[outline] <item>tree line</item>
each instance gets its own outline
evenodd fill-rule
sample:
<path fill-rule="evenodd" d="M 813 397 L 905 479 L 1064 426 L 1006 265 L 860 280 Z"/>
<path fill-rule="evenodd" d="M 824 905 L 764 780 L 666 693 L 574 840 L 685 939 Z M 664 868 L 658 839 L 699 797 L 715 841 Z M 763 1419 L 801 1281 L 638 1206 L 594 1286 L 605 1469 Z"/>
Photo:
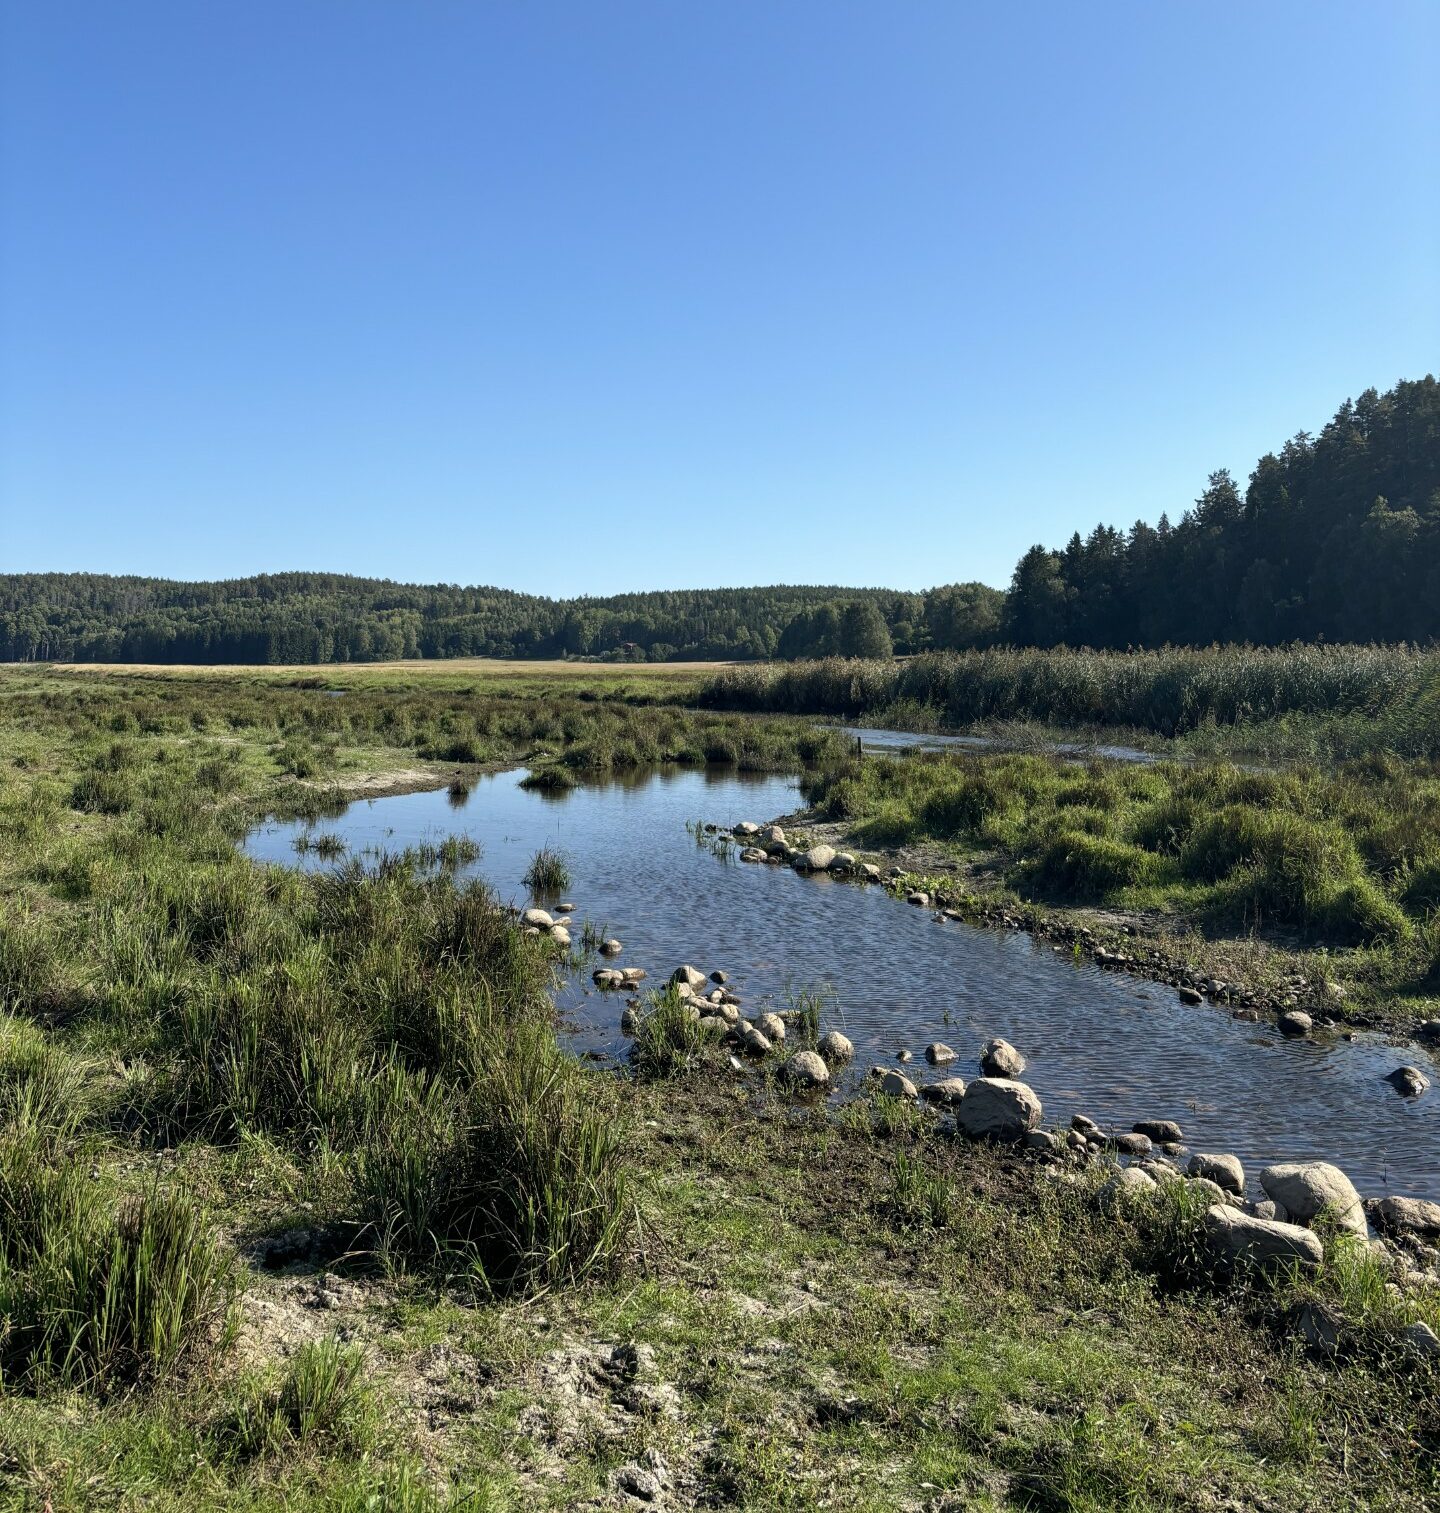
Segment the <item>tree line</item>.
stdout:
<path fill-rule="evenodd" d="M 324 573 L 284 573 L 208 583 L 76 573 L 0 575 L 0 661 L 73 660 L 173 663 L 295 663 L 473 656 L 548 658 L 573 656 L 655 661 L 800 659 L 830 656 L 878 657 L 999 645 L 1113 648 L 1306 641 L 1431 642 L 1440 637 L 1440 385 L 1431 376 L 1347 401 L 1317 436 L 1302 433 L 1259 461 L 1243 490 L 1226 470 L 1213 473 L 1200 497 L 1172 524 L 1167 514 L 1124 531 L 1104 524 L 1056 549 L 1035 545 L 1020 558 L 1007 593 L 977 582 L 947 584 L 924 593 L 800 585 L 658 592 L 558 600 L 488 587 L 413 585 Z"/>

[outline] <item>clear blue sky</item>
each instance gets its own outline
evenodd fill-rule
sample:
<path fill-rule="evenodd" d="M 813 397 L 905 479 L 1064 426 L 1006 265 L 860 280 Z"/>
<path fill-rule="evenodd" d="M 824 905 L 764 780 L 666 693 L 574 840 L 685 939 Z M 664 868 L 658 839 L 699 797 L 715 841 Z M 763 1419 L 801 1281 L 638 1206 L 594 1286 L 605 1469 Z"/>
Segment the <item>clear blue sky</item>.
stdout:
<path fill-rule="evenodd" d="M 1345 397 L 1440 367 L 1440 6 L 1430 0 L 1329 3 L 875 3 L 403 0 L 0 1 L 0 567 L 220 577 L 299 566 L 556 593 L 788 580 L 917 587 L 974 576 L 1001 585 L 1028 543 L 1183 508 L 1220 465 L 1245 475 L 1261 452 L 1322 423 Z"/>

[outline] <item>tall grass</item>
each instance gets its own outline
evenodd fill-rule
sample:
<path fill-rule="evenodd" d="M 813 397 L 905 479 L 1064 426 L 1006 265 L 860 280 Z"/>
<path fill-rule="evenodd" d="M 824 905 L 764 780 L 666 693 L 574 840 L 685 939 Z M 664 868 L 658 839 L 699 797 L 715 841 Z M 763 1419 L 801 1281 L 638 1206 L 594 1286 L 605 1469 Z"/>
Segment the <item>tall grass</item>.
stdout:
<path fill-rule="evenodd" d="M 547 844 L 535 853 L 522 879 L 534 895 L 541 898 L 557 896 L 569 887 L 571 878 L 568 864 L 563 854 Z"/>
<path fill-rule="evenodd" d="M 1212 725 L 1224 727 L 1278 720 L 1288 716 L 1361 717 L 1382 722 L 1384 735 L 1402 751 L 1435 752 L 1440 741 L 1440 652 L 1399 647 L 1299 645 L 1285 648 L 1222 647 L 1135 652 L 1011 649 L 925 655 L 902 661 L 831 660 L 724 668 L 705 683 L 698 698 L 704 707 L 858 718 L 901 709 L 924 724 L 938 718 L 953 726 L 1008 720 L 1036 720 L 1071 726 L 1122 726 L 1176 737 Z"/>

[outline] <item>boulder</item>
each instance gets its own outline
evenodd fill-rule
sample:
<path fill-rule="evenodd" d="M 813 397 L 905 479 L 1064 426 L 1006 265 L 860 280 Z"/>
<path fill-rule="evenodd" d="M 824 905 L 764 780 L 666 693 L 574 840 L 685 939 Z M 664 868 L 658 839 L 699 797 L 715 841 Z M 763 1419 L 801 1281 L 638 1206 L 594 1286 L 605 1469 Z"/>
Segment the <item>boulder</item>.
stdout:
<path fill-rule="evenodd" d="M 930 894 L 919 890 L 910 892 L 906 896 L 906 902 L 911 905 L 919 907 L 928 907 L 930 903 Z"/>
<path fill-rule="evenodd" d="M 1180 986 L 1177 991 L 1181 1002 L 1189 1006 L 1197 1006 L 1203 1002 L 1203 996 L 1199 991 L 1187 986 Z"/>
<path fill-rule="evenodd" d="M 602 942 L 599 948 L 601 954 L 608 956 L 618 955 L 623 951 L 623 944 L 616 938 L 609 938 Z"/>
<path fill-rule="evenodd" d="M 621 1033 L 628 1036 L 637 1033 L 640 1023 L 640 1015 L 637 1009 L 628 1007 L 621 1013 L 620 1026 Z"/>
<path fill-rule="evenodd" d="M 768 1012 L 758 1016 L 753 1023 L 772 1043 L 779 1043 L 785 1039 L 786 1027 L 780 1016 L 772 1012 Z"/>
<path fill-rule="evenodd" d="M 522 925 L 548 931 L 553 926 L 554 921 L 550 913 L 543 909 L 531 907 L 524 910 L 520 917 Z"/>
<path fill-rule="evenodd" d="M 863 863 L 860 868 L 860 873 L 867 882 L 879 882 L 882 877 L 880 869 L 875 863 Z"/>
<path fill-rule="evenodd" d="M 1405 1327 L 1401 1332 L 1400 1338 L 1409 1349 L 1429 1360 L 1440 1360 L 1440 1338 L 1430 1326 L 1422 1321 L 1417 1321 Z"/>
<path fill-rule="evenodd" d="M 932 1065 L 942 1065 L 947 1064 L 957 1059 L 957 1053 L 949 1046 L 941 1042 L 931 1042 L 925 1049 L 926 1060 Z"/>
<path fill-rule="evenodd" d="M 763 1032 L 754 1025 L 746 1025 L 740 1028 L 740 1042 L 744 1050 L 750 1054 L 761 1055 L 769 1052 L 771 1048 L 771 1042 Z"/>
<path fill-rule="evenodd" d="M 1012 1079 L 986 1076 L 972 1081 L 966 1089 L 957 1116 L 958 1127 L 973 1138 L 990 1138 L 1002 1140 L 1018 1140 L 1039 1124 L 1042 1112 L 1041 1100 L 1028 1085 Z"/>
<path fill-rule="evenodd" d="M 783 845 L 787 842 L 784 830 L 778 824 L 769 824 L 760 829 L 758 836 L 761 842 L 767 845 Z"/>
<path fill-rule="evenodd" d="M 1171 1142 L 1178 1143 L 1184 1138 L 1181 1129 L 1177 1122 L 1166 1120 L 1140 1120 L 1132 1125 L 1133 1132 L 1147 1137 L 1156 1144 Z"/>
<path fill-rule="evenodd" d="M 1277 1021 L 1277 1026 L 1282 1034 L 1294 1038 L 1301 1038 L 1308 1035 L 1313 1027 L 1313 1021 L 1310 1015 L 1298 1010 L 1292 1010 L 1280 1015 Z"/>
<path fill-rule="evenodd" d="M 676 969 L 671 975 L 669 981 L 672 985 L 679 986 L 683 985 L 693 991 L 699 989 L 706 981 L 705 975 L 692 965 L 686 964 Z"/>
<path fill-rule="evenodd" d="M 1232 1267 L 1260 1267 L 1297 1264 L 1306 1268 L 1318 1267 L 1323 1258 L 1323 1248 L 1319 1239 L 1313 1232 L 1300 1226 L 1254 1217 L 1229 1204 L 1218 1204 L 1209 1209 L 1203 1220 L 1206 1238 L 1217 1260 Z"/>
<path fill-rule="evenodd" d="M 1157 1185 L 1169 1185 L 1180 1182 L 1182 1178 L 1177 1169 L 1169 1163 L 1153 1157 L 1136 1163 L 1137 1168 L 1149 1175 Z"/>
<path fill-rule="evenodd" d="M 621 968 L 621 975 L 627 984 L 637 983 L 646 979 L 647 973 L 645 969 L 637 967 Z"/>
<path fill-rule="evenodd" d="M 854 1054 L 854 1046 L 846 1036 L 837 1031 L 831 1030 L 822 1035 L 817 1044 L 817 1050 L 827 1062 L 851 1059 Z"/>
<path fill-rule="evenodd" d="M 1123 1133 L 1115 1136 L 1111 1142 L 1114 1148 L 1123 1154 L 1135 1156 L 1148 1155 L 1152 1148 L 1152 1142 L 1147 1135 L 1136 1133 Z"/>
<path fill-rule="evenodd" d="M 899 1098 L 912 1099 L 917 1097 L 916 1085 L 898 1071 L 886 1070 L 880 1080 L 880 1091 L 886 1095 Z"/>
<path fill-rule="evenodd" d="M 1186 1184 L 1187 1190 L 1208 1204 L 1212 1205 L 1228 1203 L 1232 1195 L 1226 1193 L 1216 1182 L 1204 1177 L 1192 1177 Z"/>
<path fill-rule="evenodd" d="M 744 847 L 739 854 L 739 861 L 747 863 L 764 863 L 769 857 L 765 850 L 755 847 Z"/>
<path fill-rule="evenodd" d="M 1238 1196 L 1243 1196 L 1245 1189 L 1245 1177 L 1243 1167 L 1238 1157 L 1230 1154 L 1196 1153 L 1191 1158 L 1186 1171 L 1192 1177 L 1202 1177 L 1212 1181 L 1223 1190 Z"/>
<path fill-rule="evenodd" d="M 573 902 L 562 902 L 554 905 L 552 911 L 556 914 L 570 914 L 575 912 L 576 906 Z"/>
<path fill-rule="evenodd" d="M 1359 1194 L 1343 1171 L 1326 1161 L 1275 1163 L 1260 1173 L 1260 1184 L 1267 1196 L 1283 1208 L 1290 1219 L 1301 1225 L 1310 1225 L 1326 1208 L 1341 1227 L 1364 1238 L 1367 1234 L 1367 1226 Z"/>
<path fill-rule="evenodd" d="M 943 1106 L 954 1107 L 960 1104 L 964 1096 L 966 1088 L 965 1082 L 960 1077 L 949 1077 L 921 1087 L 920 1095 L 925 1101 Z"/>
<path fill-rule="evenodd" d="M 829 1079 L 829 1070 L 821 1056 L 813 1051 L 800 1051 L 791 1057 L 781 1066 L 779 1074 L 785 1081 L 798 1086 L 814 1088 L 827 1086 Z"/>
<path fill-rule="evenodd" d="M 730 1028 L 729 1023 L 723 1018 L 717 1015 L 703 1015 L 699 1021 L 699 1027 L 708 1033 L 723 1034 Z"/>
<path fill-rule="evenodd" d="M 746 838 L 758 835 L 761 827 L 752 822 L 740 822 L 732 827 L 732 833 L 737 836 Z"/>
<path fill-rule="evenodd" d="M 565 947 L 571 944 L 571 937 L 569 929 L 558 923 L 553 925 L 549 933 L 550 940 Z"/>
<path fill-rule="evenodd" d="M 1045 1130 L 1036 1129 L 1028 1132 L 1024 1137 L 1023 1144 L 1026 1149 L 1033 1150 L 1045 1155 L 1054 1155 L 1060 1146 L 1055 1134 Z"/>
<path fill-rule="evenodd" d="M 838 873 L 848 873 L 854 871 L 856 864 L 856 859 L 852 854 L 838 851 L 829 864 L 829 870 Z"/>
<path fill-rule="evenodd" d="M 812 847 L 804 853 L 803 862 L 806 869 L 815 872 L 828 871 L 836 855 L 834 848 L 821 844 Z"/>
<path fill-rule="evenodd" d="M 981 1051 L 980 1066 L 985 1076 L 993 1078 L 1016 1078 L 1024 1072 L 1027 1064 L 1022 1054 L 1006 1040 L 997 1037 L 989 1041 Z"/>
<path fill-rule="evenodd" d="M 1412 1065 L 1405 1065 L 1394 1070 L 1384 1079 L 1405 1097 L 1418 1097 L 1430 1087 L 1430 1081 L 1420 1069 Z"/>
<path fill-rule="evenodd" d="M 1392 1196 L 1381 1199 L 1370 1208 L 1377 1228 L 1393 1234 L 1412 1233 L 1431 1239 L 1440 1238 L 1440 1203 L 1429 1200 L 1400 1196 Z"/>
<path fill-rule="evenodd" d="M 1096 1196 L 1101 1211 L 1108 1214 L 1116 1213 L 1133 1200 L 1155 1192 L 1158 1186 L 1153 1178 L 1138 1167 L 1123 1167 L 1114 1173 L 1099 1189 Z"/>
<path fill-rule="evenodd" d="M 614 969 L 598 968 L 592 974 L 592 980 L 596 986 L 604 990 L 616 990 L 624 986 L 627 980 L 622 972 Z"/>
<path fill-rule="evenodd" d="M 717 985 L 722 987 L 729 982 L 729 975 L 726 971 L 717 969 L 711 972 L 709 980 Z"/>

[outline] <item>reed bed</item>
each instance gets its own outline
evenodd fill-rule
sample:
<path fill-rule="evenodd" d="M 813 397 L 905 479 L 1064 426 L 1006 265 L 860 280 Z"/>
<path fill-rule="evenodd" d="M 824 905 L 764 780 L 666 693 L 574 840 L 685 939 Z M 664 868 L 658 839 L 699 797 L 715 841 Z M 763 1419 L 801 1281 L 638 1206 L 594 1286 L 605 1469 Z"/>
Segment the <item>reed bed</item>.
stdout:
<path fill-rule="evenodd" d="M 808 714 L 851 719 L 883 717 L 897 728 L 1026 720 L 1073 727 L 1126 727 L 1175 738 L 1208 726 L 1229 727 L 1261 724 L 1291 717 L 1363 719 L 1403 750 L 1433 752 L 1440 737 L 1440 652 L 1400 646 L 1299 645 L 1285 648 L 1222 647 L 1131 652 L 1002 648 L 886 661 L 843 660 L 726 667 L 703 686 L 698 699 L 705 708 Z"/>

